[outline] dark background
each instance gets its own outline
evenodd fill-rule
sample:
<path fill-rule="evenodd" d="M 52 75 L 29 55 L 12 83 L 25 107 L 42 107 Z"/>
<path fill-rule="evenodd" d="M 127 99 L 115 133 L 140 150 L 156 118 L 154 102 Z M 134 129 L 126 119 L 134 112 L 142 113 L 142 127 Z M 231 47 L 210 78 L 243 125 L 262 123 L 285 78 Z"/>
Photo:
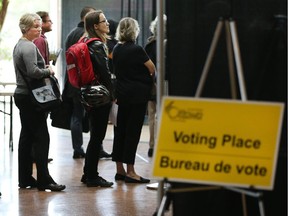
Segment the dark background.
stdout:
<path fill-rule="evenodd" d="M 168 68 L 169 94 L 177 96 L 195 96 L 196 91 L 217 23 L 220 17 L 233 18 L 236 23 L 248 100 L 284 102 L 287 106 L 287 6 L 285 0 L 195 0 L 191 1 L 183 0 L 166 1 L 166 11 L 168 18 L 168 52 L 167 56 Z M 240 194 L 225 190 L 214 191 L 174 194 L 172 198 L 175 215 L 225 215 L 230 216 L 243 215 Z M 273 191 L 264 191 L 264 204 L 267 216 L 287 216 L 287 112 L 285 107 L 285 113 L 283 124 L 277 168 L 275 186 Z M 225 31 L 223 30 L 216 51 L 201 97 L 231 99 L 228 67 Z M 248 215 L 259 216 L 258 203 L 256 199 L 247 197 L 248 203 Z M 189 187 L 197 185 L 174 183 L 174 187 Z M 242 100 L 238 90 L 237 99 Z"/>

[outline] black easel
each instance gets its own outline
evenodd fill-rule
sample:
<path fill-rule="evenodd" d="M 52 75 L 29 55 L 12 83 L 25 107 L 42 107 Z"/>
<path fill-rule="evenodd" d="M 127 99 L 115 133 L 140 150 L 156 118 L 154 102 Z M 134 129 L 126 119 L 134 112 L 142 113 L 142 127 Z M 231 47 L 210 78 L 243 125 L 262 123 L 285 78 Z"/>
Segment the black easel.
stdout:
<path fill-rule="evenodd" d="M 220 18 L 217 25 L 209 52 L 204 66 L 198 87 L 196 91 L 195 97 L 200 97 L 212 60 L 214 56 L 216 47 L 220 36 L 221 35 L 221 31 L 225 23 L 226 35 L 226 39 L 228 59 L 228 63 L 230 79 L 231 87 L 231 93 L 232 99 L 236 99 L 236 83 L 234 73 L 235 75 L 234 64 L 234 59 L 235 61 L 239 84 L 241 99 L 243 101 L 247 101 L 247 97 L 243 72 L 242 62 L 241 58 L 236 25 L 234 20 L 230 18 L 231 19 L 226 19 Z M 263 194 L 262 192 L 252 192 L 247 190 L 239 189 L 232 187 L 224 187 L 225 189 L 240 193 L 242 194 L 242 199 L 243 215 L 247 216 L 246 201 L 245 195 L 253 197 L 258 198 L 259 210 L 261 216 L 265 216 L 263 198 L 262 200 Z"/>
<path fill-rule="evenodd" d="M 234 59 L 236 66 L 240 91 L 242 101 L 247 101 L 247 98 L 242 65 L 239 46 L 237 33 L 236 26 L 235 22 L 231 19 L 226 19 L 220 18 L 216 27 L 212 41 L 205 64 L 202 73 L 196 93 L 195 98 L 200 97 L 213 59 L 217 45 L 219 39 L 224 25 L 226 30 L 226 39 L 228 58 L 228 63 L 230 79 L 231 87 L 231 93 L 232 99 L 237 99 L 236 86 L 234 64 Z M 199 191 L 220 189 L 224 189 L 239 193 L 242 195 L 242 200 L 243 216 L 247 216 L 246 199 L 245 195 L 253 197 L 258 199 L 259 211 L 261 216 L 265 216 L 263 198 L 263 192 L 254 192 L 247 190 L 232 187 L 210 186 L 206 186 L 204 187 L 197 187 L 174 189 L 168 186 L 164 190 L 164 194 L 160 203 L 159 207 L 157 211 L 154 215 L 161 216 L 163 215 L 165 210 L 169 207 L 171 200 L 171 194 L 174 193 L 190 192 Z M 165 178 L 161 185 L 169 181 Z"/>

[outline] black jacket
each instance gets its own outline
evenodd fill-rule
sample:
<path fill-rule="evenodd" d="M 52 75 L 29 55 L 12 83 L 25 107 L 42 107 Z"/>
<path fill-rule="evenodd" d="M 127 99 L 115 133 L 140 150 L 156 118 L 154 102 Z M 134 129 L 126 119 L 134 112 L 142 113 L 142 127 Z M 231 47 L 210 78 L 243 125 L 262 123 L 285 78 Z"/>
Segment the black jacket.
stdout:
<path fill-rule="evenodd" d="M 65 41 L 65 51 L 67 51 L 69 47 L 78 42 L 81 37 L 83 36 L 84 32 L 84 21 L 82 21 L 78 23 L 77 27 L 76 27 L 73 29 L 71 31 L 67 36 L 66 40 Z M 63 92 L 63 100 L 70 100 L 67 98 L 79 97 L 79 89 L 74 88 L 69 82 L 68 79 L 67 73 L 65 73 L 65 79 L 64 77 L 65 83 L 65 84 Z"/>
<path fill-rule="evenodd" d="M 109 69 L 108 62 L 109 61 L 108 56 L 108 51 L 107 47 L 103 42 L 99 41 L 94 41 L 90 43 L 89 42 L 88 46 L 93 66 L 94 72 L 100 84 L 104 85 L 109 91 L 111 95 L 111 99 L 114 99 L 113 88 L 111 80 L 111 73 Z"/>
<path fill-rule="evenodd" d="M 84 22 L 82 21 L 78 23 L 77 27 L 76 27 L 73 29 L 71 31 L 68 35 L 65 41 L 65 51 L 67 51 L 69 47 L 76 43 L 83 35 L 84 33 Z"/>

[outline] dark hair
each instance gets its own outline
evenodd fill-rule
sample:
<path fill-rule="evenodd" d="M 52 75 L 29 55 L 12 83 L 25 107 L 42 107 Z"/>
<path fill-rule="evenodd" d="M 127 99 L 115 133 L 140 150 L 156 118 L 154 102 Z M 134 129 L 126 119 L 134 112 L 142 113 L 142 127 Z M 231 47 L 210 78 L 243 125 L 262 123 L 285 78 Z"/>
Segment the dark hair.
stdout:
<path fill-rule="evenodd" d="M 92 38 L 95 37 L 99 38 L 104 42 L 106 43 L 106 39 L 108 38 L 107 34 L 99 33 L 99 31 L 97 30 L 95 30 L 94 26 L 95 24 L 99 24 L 100 18 L 99 19 L 100 14 L 103 14 L 103 11 L 101 10 L 95 10 L 97 11 L 92 11 L 86 14 L 84 22 L 86 32 L 88 36 L 88 37 Z"/>
<path fill-rule="evenodd" d="M 86 14 L 91 11 L 95 11 L 97 10 L 93 7 L 87 6 L 83 8 L 80 14 L 80 19 L 83 20 Z"/>
<path fill-rule="evenodd" d="M 108 19 L 109 27 L 110 30 L 109 35 L 113 35 L 113 37 L 116 33 L 116 30 L 118 25 L 118 21 L 117 23 L 116 21 L 112 19 Z"/>
<path fill-rule="evenodd" d="M 45 18 L 49 16 L 49 13 L 45 11 L 39 11 L 35 13 L 38 14 L 41 18 L 44 23 L 45 19 Z"/>

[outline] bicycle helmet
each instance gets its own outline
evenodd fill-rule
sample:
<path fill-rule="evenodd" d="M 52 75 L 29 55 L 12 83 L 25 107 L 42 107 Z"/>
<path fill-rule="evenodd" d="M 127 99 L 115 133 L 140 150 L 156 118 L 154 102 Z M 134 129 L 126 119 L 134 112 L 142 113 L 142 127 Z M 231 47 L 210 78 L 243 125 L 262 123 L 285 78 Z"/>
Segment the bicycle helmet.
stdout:
<path fill-rule="evenodd" d="M 98 107 L 106 104 L 110 102 L 111 100 L 110 94 L 106 87 L 103 85 L 99 85 L 95 86 L 90 86 L 86 88 L 81 88 L 80 97 L 82 105 L 83 103 L 85 106 L 92 107 Z"/>

